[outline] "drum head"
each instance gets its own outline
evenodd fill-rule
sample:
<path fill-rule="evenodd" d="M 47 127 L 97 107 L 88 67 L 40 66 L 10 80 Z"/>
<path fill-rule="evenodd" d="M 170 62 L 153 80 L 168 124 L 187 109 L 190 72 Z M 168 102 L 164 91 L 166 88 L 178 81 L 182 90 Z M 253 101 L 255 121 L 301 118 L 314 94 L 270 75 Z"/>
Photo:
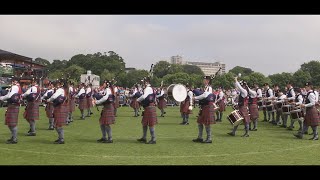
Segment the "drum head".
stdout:
<path fill-rule="evenodd" d="M 174 86 L 172 92 L 173 97 L 177 102 L 181 102 L 185 100 L 187 96 L 187 89 L 185 88 L 186 87 L 180 84 L 178 84 Z"/>

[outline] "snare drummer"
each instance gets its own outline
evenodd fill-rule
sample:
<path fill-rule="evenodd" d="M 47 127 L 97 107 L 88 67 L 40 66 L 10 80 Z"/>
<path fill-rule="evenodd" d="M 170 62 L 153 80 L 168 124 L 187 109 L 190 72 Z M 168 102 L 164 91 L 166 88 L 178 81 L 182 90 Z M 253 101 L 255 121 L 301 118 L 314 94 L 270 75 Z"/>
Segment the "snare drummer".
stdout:
<path fill-rule="evenodd" d="M 307 130 L 310 125 L 313 131 L 313 137 L 308 140 L 316 140 L 320 139 L 318 137 L 317 127 L 319 123 L 319 113 L 316 108 L 315 106 L 316 100 L 316 96 L 313 90 L 312 89 L 312 84 L 309 82 L 308 81 L 305 85 L 307 92 L 308 92 L 306 96 L 305 104 L 301 104 L 300 107 L 302 108 L 306 108 L 306 113 L 302 132 L 297 133 L 299 134 L 295 134 L 293 135 L 300 139 L 304 138 L 303 137 L 303 135 Z"/>
<path fill-rule="evenodd" d="M 277 108 L 276 115 L 276 121 L 274 125 L 276 125 L 280 124 L 280 116 L 283 122 L 283 115 L 282 108 Z M 278 98 L 276 102 L 277 106 L 279 103 L 282 103 L 283 105 L 284 101 L 284 100 L 286 97 L 285 93 L 284 95 L 283 93 L 280 89 L 277 94 L 278 96 Z"/>
<path fill-rule="evenodd" d="M 213 105 L 216 99 L 216 96 L 211 92 L 206 91 L 204 92 L 196 90 L 192 91 L 195 95 L 192 100 L 199 100 L 200 109 L 199 114 L 199 116 L 197 120 L 198 126 L 198 130 L 199 130 L 197 139 L 193 139 L 193 142 L 212 143 L 211 130 L 211 124 L 215 124 L 216 123 L 215 119 L 214 110 L 214 105 Z M 205 141 L 203 140 L 202 136 L 203 130 L 203 126 L 205 126 L 207 137 Z M 204 79 L 203 83 L 210 82 L 211 78 L 210 76 L 205 76 Z"/>
<path fill-rule="evenodd" d="M 295 94 L 296 94 L 295 97 L 295 102 L 293 103 L 295 106 L 299 106 L 303 103 L 303 99 L 300 88 L 294 88 Z M 291 123 L 288 129 L 291 130 L 293 130 L 294 125 L 293 127 L 295 121 L 291 120 Z M 300 125 L 299 131 L 303 130 L 302 129 L 302 121 L 298 121 L 299 123 L 299 127 Z M 293 128 L 290 128 L 291 127 Z"/>
<path fill-rule="evenodd" d="M 259 116 L 259 112 L 257 102 L 257 92 L 253 90 L 248 87 L 246 88 L 248 88 L 249 96 L 249 101 L 248 103 L 249 105 L 250 119 L 253 123 L 253 127 L 254 126 L 252 130 L 251 127 L 251 121 L 249 124 L 249 130 L 256 131 L 257 131 L 257 124 Z"/>
<path fill-rule="evenodd" d="M 245 128 L 245 134 L 241 137 L 249 137 L 249 127 L 250 119 L 248 111 L 248 88 L 246 83 L 245 82 L 241 82 L 241 85 L 238 81 L 236 76 L 235 79 L 235 85 L 240 91 L 240 93 L 238 103 L 239 110 L 241 114 L 243 117 L 243 121 Z M 228 134 L 232 136 L 235 136 L 236 131 L 238 127 L 238 125 L 236 126 L 234 126 L 233 131 L 229 133 Z"/>
<path fill-rule="evenodd" d="M 270 88 L 268 83 L 265 83 L 264 86 L 264 88 L 266 92 L 266 98 L 265 96 L 264 100 L 272 101 L 273 98 L 274 100 L 274 97 L 273 90 Z M 266 115 L 266 113 L 267 109 L 265 108 L 263 112 L 264 116 L 264 121 L 266 121 L 266 122 L 269 121 L 270 121 L 270 113 L 272 116 L 272 121 L 274 121 L 274 112 L 269 112 L 268 110 L 268 120 L 267 120 Z"/>
<path fill-rule="evenodd" d="M 284 100 L 290 103 L 288 104 L 293 104 L 293 100 L 294 101 L 296 96 L 294 90 L 293 86 L 292 88 L 292 84 L 291 82 L 287 82 L 287 86 L 286 86 L 288 90 L 286 94 L 287 98 Z M 283 115 L 284 119 L 283 127 L 285 127 L 287 124 L 287 120 L 289 115 L 287 114 L 285 114 Z M 290 115 L 291 123 L 289 124 L 292 124 L 292 126 L 290 126 L 289 125 L 288 130 L 292 130 L 294 127 L 293 128 L 293 120 L 292 120 Z"/>

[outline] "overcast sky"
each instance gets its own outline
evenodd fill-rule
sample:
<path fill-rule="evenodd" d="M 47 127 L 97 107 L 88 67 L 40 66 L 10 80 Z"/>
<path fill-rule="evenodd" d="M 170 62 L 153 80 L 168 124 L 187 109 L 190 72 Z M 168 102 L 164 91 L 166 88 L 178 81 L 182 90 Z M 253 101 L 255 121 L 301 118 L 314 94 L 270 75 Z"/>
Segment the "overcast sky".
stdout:
<path fill-rule="evenodd" d="M 151 64 L 164 59 L 169 59 L 174 55 L 181 55 L 184 60 L 193 61 L 213 62 L 220 61 L 225 63 L 228 70 L 238 65 L 250 68 L 255 71 L 261 72 L 266 75 L 284 72 L 295 72 L 302 63 L 319 59 L 320 51 L 320 15 L 292 15 L 284 16 L 270 15 L 266 16 L 258 15 L 212 15 L 208 16 L 198 15 L 157 15 L 117 15 L 113 16 L 109 15 L 100 16 L 86 15 L 62 16 L 64 15 L 52 16 L 27 15 L 12 16 L 0 15 L 0 49 L 5 50 L 33 58 L 41 57 L 50 61 L 55 59 L 68 60 L 74 55 L 79 54 L 114 51 L 124 58 L 127 67 L 132 67 L 149 70 Z"/>

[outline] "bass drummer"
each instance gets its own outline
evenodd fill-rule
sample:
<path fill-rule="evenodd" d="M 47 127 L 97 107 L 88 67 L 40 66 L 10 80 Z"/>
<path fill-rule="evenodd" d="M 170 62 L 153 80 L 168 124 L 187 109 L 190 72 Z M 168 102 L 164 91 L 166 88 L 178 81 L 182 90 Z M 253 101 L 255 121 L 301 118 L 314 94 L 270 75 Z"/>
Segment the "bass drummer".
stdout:
<path fill-rule="evenodd" d="M 250 118 L 248 110 L 248 88 L 246 83 L 244 82 L 239 83 L 237 79 L 239 77 L 235 77 L 235 84 L 236 88 L 240 90 L 240 93 L 238 103 L 239 110 L 243 118 L 243 123 L 245 127 L 245 134 L 241 137 L 249 137 L 249 128 Z M 233 131 L 229 133 L 228 134 L 232 136 L 235 136 L 236 131 L 238 127 L 238 125 L 236 125 L 235 127 L 234 125 Z"/>

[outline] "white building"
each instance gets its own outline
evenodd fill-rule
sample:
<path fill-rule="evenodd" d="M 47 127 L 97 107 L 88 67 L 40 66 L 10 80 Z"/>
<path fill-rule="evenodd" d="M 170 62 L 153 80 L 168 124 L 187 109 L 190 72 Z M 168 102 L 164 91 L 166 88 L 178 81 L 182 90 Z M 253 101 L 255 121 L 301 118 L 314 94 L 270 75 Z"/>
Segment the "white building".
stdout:
<path fill-rule="evenodd" d="M 87 74 L 82 74 L 80 78 L 81 83 L 85 83 L 87 86 L 90 82 L 92 85 L 93 90 L 95 88 L 99 88 L 100 86 L 100 76 L 99 76 L 92 74 L 91 70 L 89 70 L 88 69 Z"/>
<path fill-rule="evenodd" d="M 191 62 L 187 61 L 186 64 L 190 65 L 194 65 L 199 67 L 203 72 L 206 76 L 207 76 L 211 75 L 216 74 L 217 71 L 221 68 L 221 69 L 218 74 L 225 74 L 226 72 L 226 65 L 224 63 L 218 62 L 213 63 L 203 62 Z"/>
<path fill-rule="evenodd" d="M 183 62 L 182 57 L 178 55 L 176 56 L 172 56 L 171 59 L 171 64 L 182 64 Z"/>

